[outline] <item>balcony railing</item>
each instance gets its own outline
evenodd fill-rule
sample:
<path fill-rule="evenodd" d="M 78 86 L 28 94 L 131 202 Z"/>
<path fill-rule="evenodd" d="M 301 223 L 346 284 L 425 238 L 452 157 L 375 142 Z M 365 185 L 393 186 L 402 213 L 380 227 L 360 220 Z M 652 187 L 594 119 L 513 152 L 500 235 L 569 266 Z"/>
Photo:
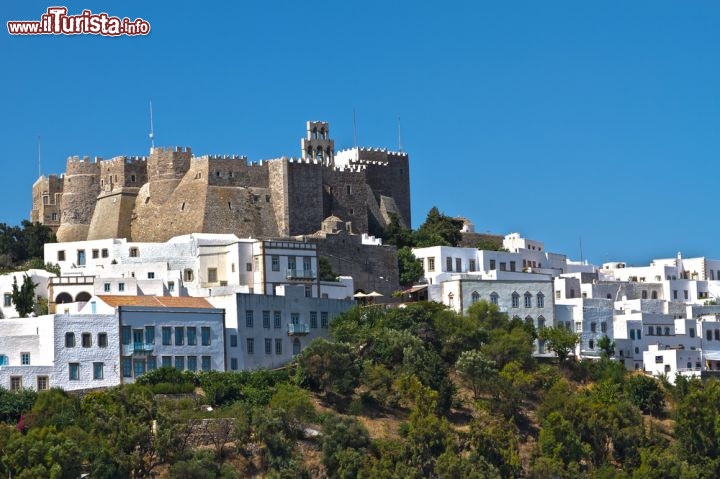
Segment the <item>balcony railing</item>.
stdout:
<path fill-rule="evenodd" d="M 154 348 L 154 344 L 137 342 L 127 345 L 123 345 L 123 351 L 124 355 L 141 354 L 147 354 L 153 352 Z"/>
<path fill-rule="evenodd" d="M 287 274 L 287 279 L 314 279 L 316 276 L 315 271 L 311 270 L 297 269 L 288 269 Z"/>
<path fill-rule="evenodd" d="M 299 323 L 295 324 L 291 323 L 288 326 L 288 335 L 305 335 L 309 334 L 310 330 L 309 325 L 305 323 Z"/>

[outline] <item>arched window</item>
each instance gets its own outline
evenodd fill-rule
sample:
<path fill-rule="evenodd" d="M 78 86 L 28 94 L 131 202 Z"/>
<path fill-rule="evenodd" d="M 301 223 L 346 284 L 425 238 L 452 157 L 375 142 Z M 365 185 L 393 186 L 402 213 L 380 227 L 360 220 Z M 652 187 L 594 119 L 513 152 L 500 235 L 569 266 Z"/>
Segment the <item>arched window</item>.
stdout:
<path fill-rule="evenodd" d="M 58 294 L 55 300 L 55 303 L 60 304 L 65 303 L 69 303 L 73 302 L 73 299 L 71 295 L 67 293 L 63 292 L 63 293 Z"/>
<path fill-rule="evenodd" d="M 524 296 L 524 304 L 525 308 L 531 308 L 532 306 L 532 294 L 528 292 L 526 292 Z"/>
<path fill-rule="evenodd" d="M 536 297 L 537 301 L 537 308 L 544 308 L 544 294 L 540 292 L 539 292 Z"/>
<path fill-rule="evenodd" d="M 193 270 L 191 269 L 185 269 L 184 272 L 184 281 L 191 282 L 193 281 L 194 277 Z"/>
<path fill-rule="evenodd" d="M 513 292 L 512 295 L 512 303 L 511 303 L 513 308 L 518 308 L 519 306 L 519 295 L 517 292 Z"/>
<path fill-rule="evenodd" d="M 317 139 L 318 135 L 317 128 L 313 128 L 311 138 L 313 139 Z"/>
<path fill-rule="evenodd" d="M 480 297 L 480 295 L 477 291 L 473 291 L 471 296 L 471 300 L 472 304 L 474 304 L 479 301 Z"/>
<path fill-rule="evenodd" d="M 490 300 L 491 304 L 498 305 L 499 299 L 499 297 L 497 293 L 493 292 L 490 295 Z"/>
<path fill-rule="evenodd" d="M 544 316 L 540 315 L 537 320 L 537 328 L 540 329 L 544 328 L 545 326 L 546 318 L 545 320 Z"/>
<path fill-rule="evenodd" d="M 322 160 L 323 158 L 323 151 L 322 147 L 318 146 L 316 150 L 316 159 Z"/>
<path fill-rule="evenodd" d="M 76 295 L 75 301 L 80 302 L 86 302 L 90 300 L 91 299 L 91 295 L 87 292 L 81 292 Z"/>

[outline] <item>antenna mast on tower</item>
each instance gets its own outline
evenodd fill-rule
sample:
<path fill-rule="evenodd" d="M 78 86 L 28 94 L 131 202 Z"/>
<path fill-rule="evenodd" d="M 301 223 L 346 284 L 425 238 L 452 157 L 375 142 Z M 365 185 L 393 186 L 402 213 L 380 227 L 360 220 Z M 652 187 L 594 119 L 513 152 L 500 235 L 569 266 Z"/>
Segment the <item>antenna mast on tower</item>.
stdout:
<path fill-rule="evenodd" d="M 353 110 L 353 127 L 354 143 L 354 147 L 357 147 L 357 132 L 356 113 L 354 108 Z"/>
<path fill-rule="evenodd" d="M 154 149 L 154 137 L 153 118 L 153 114 L 152 103 L 151 99 L 149 103 L 150 121 L 150 130 L 149 137 L 151 141 L 151 149 Z"/>
<path fill-rule="evenodd" d="M 37 155 L 38 173 L 38 177 L 42 176 L 41 169 L 41 141 L 40 143 L 41 138 L 39 134 L 37 137 Z"/>
<path fill-rule="evenodd" d="M 400 115 L 398 115 L 397 118 L 397 124 L 398 144 L 398 149 L 401 153 L 403 151 L 402 147 L 401 136 L 401 122 Z"/>

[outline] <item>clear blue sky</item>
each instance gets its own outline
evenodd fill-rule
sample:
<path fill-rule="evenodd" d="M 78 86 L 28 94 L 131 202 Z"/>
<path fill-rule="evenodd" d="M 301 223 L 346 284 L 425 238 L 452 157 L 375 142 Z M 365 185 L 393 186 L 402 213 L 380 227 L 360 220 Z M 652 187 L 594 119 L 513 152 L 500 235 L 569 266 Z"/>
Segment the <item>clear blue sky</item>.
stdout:
<path fill-rule="evenodd" d="M 157 145 L 190 145 L 197 154 L 243 154 L 254 160 L 297 154 L 306 119 L 329 120 L 337 149 L 353 145 L 353 108 L 356 112 L 359 145 L 397 148 L 396 118 L 401 115 L 403 148 L 410 153 L 413 224 L 417 227 L 434 204 L 444 213 L 472 218 L 478 230 L 504 234 L 516 231 L 545 243 L 547 249 L 578 258 L 581 236 L 585 258 L 597 263 L 621 259 L 636 264 L 678 253 L 720 258 L 720 222 L 717 205 L 720 194 L 720 3 L 713 1 L 625 1 L 391 2 L 387 1 L 149 2 L 67 2 L 69 13 L 78 15 L 83 9 L 150 21 L 152 31 L 147 37 L 53 36 L 9 36 L 5 26 L 7 20 L 37 20 L 52 3 L 13 0 L 2 2 L 0 45 L 0 156 L 5 174 L 0 194 L 0 221 L 14 224 L 30 215 L 32 182 L 37 178 L 36 137 L 42 135 L 42 173 L 62 173 L 67 155 L 111 156 L 148 154 L 148 100 L 153 99 Z"/>

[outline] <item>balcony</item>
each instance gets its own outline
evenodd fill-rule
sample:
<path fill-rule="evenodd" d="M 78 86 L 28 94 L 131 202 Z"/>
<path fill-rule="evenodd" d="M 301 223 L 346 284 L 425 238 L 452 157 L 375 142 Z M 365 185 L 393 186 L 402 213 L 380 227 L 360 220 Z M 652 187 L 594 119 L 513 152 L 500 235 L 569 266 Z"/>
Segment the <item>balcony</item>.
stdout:
<path fill-rule="evenodd" d="M 288 335 L 291 336 L 305 335 L 309 334 L 310 330 L 309 325 L 305 323 L 299 323 L 295 324 L 291 323 L 292 324 L 288 324 Z"/>
<path fill-rule="evenodd" d="M 316 272 L 312 270 L 288 269 L 287 272 L 286 278 L 290 280 L 314 280 L 316 276 Z"/>
<path fill-rule="evenodd" d="M 152 353 L 154 349 L 154 344 L 137 342 L 131 344 L 123 345 L 123 355 L 127 356 L 135 354 L 138 355 L 142 355 Z"/>

